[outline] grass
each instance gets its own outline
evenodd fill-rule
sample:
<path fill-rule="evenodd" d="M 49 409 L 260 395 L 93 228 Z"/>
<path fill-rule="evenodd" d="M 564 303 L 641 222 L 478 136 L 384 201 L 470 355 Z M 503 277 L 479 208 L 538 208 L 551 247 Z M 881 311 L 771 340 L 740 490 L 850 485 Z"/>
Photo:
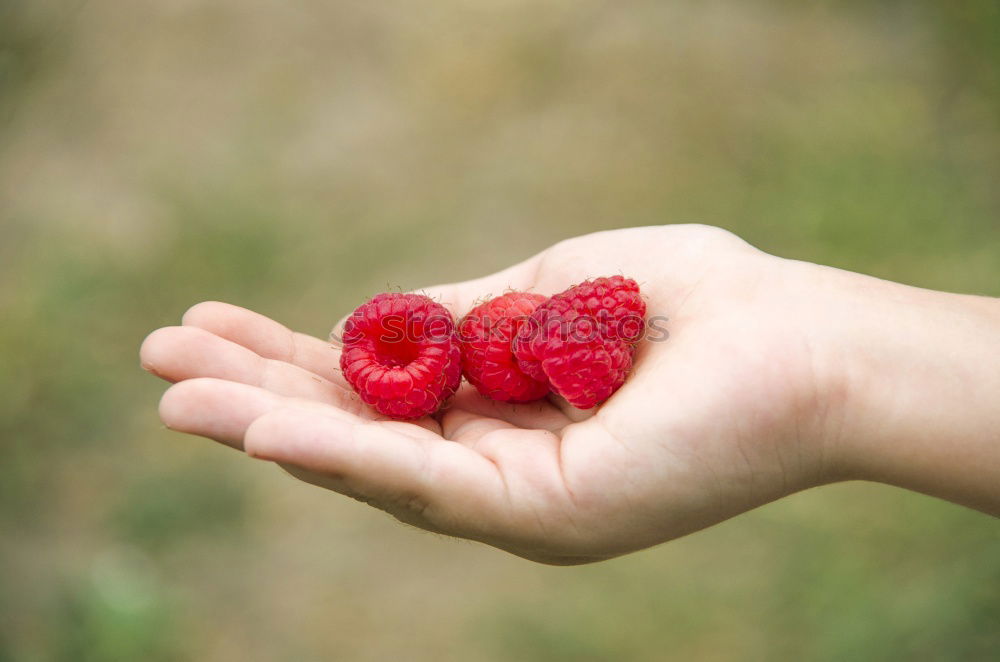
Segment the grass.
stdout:
<path fill-rule="evenodd" d="M 476 276 L 526 256 L 563 237 L 611 227 L 694 220 L 728 227 L 765 250 L 935 288 L 1000 295 L 1000 112 L 998 14 L 992 3 L 692 2 L 441 4 L 415 13 L 407 2 L 246 6 L 234 1 L 172 8 L 94 1 L 67 12 L 54 3 L 8 3 L 0 16 L 0 432 L 5 450 L 0 496 L 0 660 L 268 659 L 547 660 L 987 659 L 998 646 L 1000 533 L 988 517 L 922 496 L 873 485 L 838 485 L 798 495 L 669 545 L 594 566 L 568 569 L 534 566 L 480 546 L 419 533 L 210 444 L 164 431 L 154 413 L 161 385 L 139 371 L 136 351 L 144 335 L 202 299 L 222 299 L 252 307 L 319 337 L 360 298 L 389 286 L 407 288 Z"/>

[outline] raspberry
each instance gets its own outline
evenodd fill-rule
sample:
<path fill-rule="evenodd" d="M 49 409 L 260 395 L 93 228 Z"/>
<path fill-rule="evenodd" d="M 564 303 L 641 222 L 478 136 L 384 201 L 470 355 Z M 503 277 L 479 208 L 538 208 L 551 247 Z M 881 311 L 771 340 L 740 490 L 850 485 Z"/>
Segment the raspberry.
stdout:
<path fill-rule="evenodd" d="M 643 332 L 646 307 L 635 281 L 619 276 L 586 281 L 554 296 L 535 310 L 529 321 L 521 326 L 512 344 L 518 365 L 525 374 L 539 381 L 547 381 L 552 389 L 576 407 L 586 409 L 593 407 L 609 397 L 622 385 L 631 367 L 634 349 Z"/>
<path fill-rule="evenodd" d="M 456 391 L 461 379 L 461 353 L 452 317 L 444 307 L 425 296 L 414 294 L 382 293 L 357 308 L 346 321 L 340 363 L 345 378 L 364 401 L 382 414 L 397 419 L 414 419 L 437 411 L 442 403 Z"/>
<path fill-rule="evenodd" d="M 495 400 L 516 403 L 530 402 L 544 397 L 549 391 L 547 380 L 539 381 L 530 377 L 519 369 L 510 344 L 521 326 L 536 308 L 546 301 L 546 297 L 537 294 L 518 292 L 510 292 L 476 306 L 458 323 L 458 335 L 461 343 L 463 372 L 468 380 L 483 395 Z"/>

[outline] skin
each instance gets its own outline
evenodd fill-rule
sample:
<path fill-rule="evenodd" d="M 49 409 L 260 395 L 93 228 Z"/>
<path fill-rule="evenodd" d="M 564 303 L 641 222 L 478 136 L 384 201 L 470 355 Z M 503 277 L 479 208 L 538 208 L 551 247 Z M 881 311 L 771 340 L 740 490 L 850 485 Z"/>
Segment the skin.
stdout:
<path fill-rule="evenodd" d="M 186 312 L 181 325 L 154 330 L 140 349 L 143 368 L 173 383 L 160 402 L 160 417 L 173 430 L 208 437 L 280 466 L 298 478 L 370 504 L 407 523 L 436 532 L 477 540 L 542 563 L 573 564 L 602 560 L 677 538 L 797 491 L 836 481 L 859 479 L 884 482 L 938 496 L 1000 516 L 1000 300 L 929 291 L 763 253 L 726 231 L 706 226 L 684 225 L 625 229 L 566 240 L 513 267 L 482 279 L 423 290 L 460 316 L 485 294 L 514 289 L 551 294 L 590 277 L 620 273 L 639 280 L 651 316 L 667 316 L 668 340 L 641 342 L 630 379 L 609 401 L 591 411 L 578 411 L 556 397 L 526 406 L 487 401 L 466 383 L 445 411 L 411 424 L 382 419 L 358 400 L 338 371 L 339 352 L 329 342 L 294 332 L 257 313 L 219 302 L 200 303 Z"/>

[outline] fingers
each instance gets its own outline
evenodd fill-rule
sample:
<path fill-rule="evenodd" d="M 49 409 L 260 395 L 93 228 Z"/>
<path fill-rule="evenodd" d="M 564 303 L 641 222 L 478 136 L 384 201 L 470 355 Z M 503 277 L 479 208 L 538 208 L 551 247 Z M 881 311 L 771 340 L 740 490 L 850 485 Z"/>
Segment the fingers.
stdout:
<path fill-rule="evenodd" d="M 166 380 L 174 382 L 201 377 L 212 377 L 261 387 L 280 395 L 303 398 L 331 404 L 356 412 L 360 409 L 360 403 L 348 390 L 298 366 L 280 360 L 265 358 L 239 344 L 229 341 L 201 328 L 190 326 L 160 328 L 147 337 L 140 350 L 141 362 L 144 368 Z"/>
<path fill-rule="evenodd" d="M 211 378 L 196 378 L 183 381 L 169 388 L 161 399 L 159 407 L 160 418 L 166 426 L 174 430 L 210 438 L 240 450 L 247 427 L 260 416 L 278 407 L 294 407 L 299 409 L 320 408 L 328 412 L 330 416 L 339 416 L 354 420 L 361 420 L 347 412 L 323 404 L 285 397 L 255 386 Z"/>
<path fill-rule="evenodd" d="M 324 412 L 279 408 L 261 416 L 250 425 L 245 437 L 245 450 L 252 456 L 299 468 L 311 475 L 325 476 L 324 485 L 376 505 L 402 520 L 422 527 L 463 536 L 481 535 L 484 529 L 496 527 L 503 516 L 505 488 L 496 466 L 490 461 L 462 445 L 441 440 L 420 439 L 382 422 L 365 422 L 329 416 Z"/>
<path fill-rule="evenodd" d="M 244 308 L 220 302 L 209 301 L 196 304 L 183 315 L 182 325 L 200 328 L 245 347 L 262 357 L 293 364 L 342 386 L 347 386 L 339 369 L 340 351 L 327 342 L 305 334 L 295 332 L 267 317 Z"/>

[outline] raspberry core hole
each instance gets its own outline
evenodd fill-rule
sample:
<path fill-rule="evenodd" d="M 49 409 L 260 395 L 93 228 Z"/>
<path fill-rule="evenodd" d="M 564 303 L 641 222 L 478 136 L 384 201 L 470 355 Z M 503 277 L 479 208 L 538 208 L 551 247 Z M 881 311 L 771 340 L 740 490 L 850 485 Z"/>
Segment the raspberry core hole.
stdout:
<path fill-rule="evenodd" d="M 419 345 L 407 339 L 392 339 L 390 340 L 380 340 L 376 341 L 374 349 L 376 359 L 379 363 L 388 367 L 398 367 L 407 365 L 419 356 Z"/>

